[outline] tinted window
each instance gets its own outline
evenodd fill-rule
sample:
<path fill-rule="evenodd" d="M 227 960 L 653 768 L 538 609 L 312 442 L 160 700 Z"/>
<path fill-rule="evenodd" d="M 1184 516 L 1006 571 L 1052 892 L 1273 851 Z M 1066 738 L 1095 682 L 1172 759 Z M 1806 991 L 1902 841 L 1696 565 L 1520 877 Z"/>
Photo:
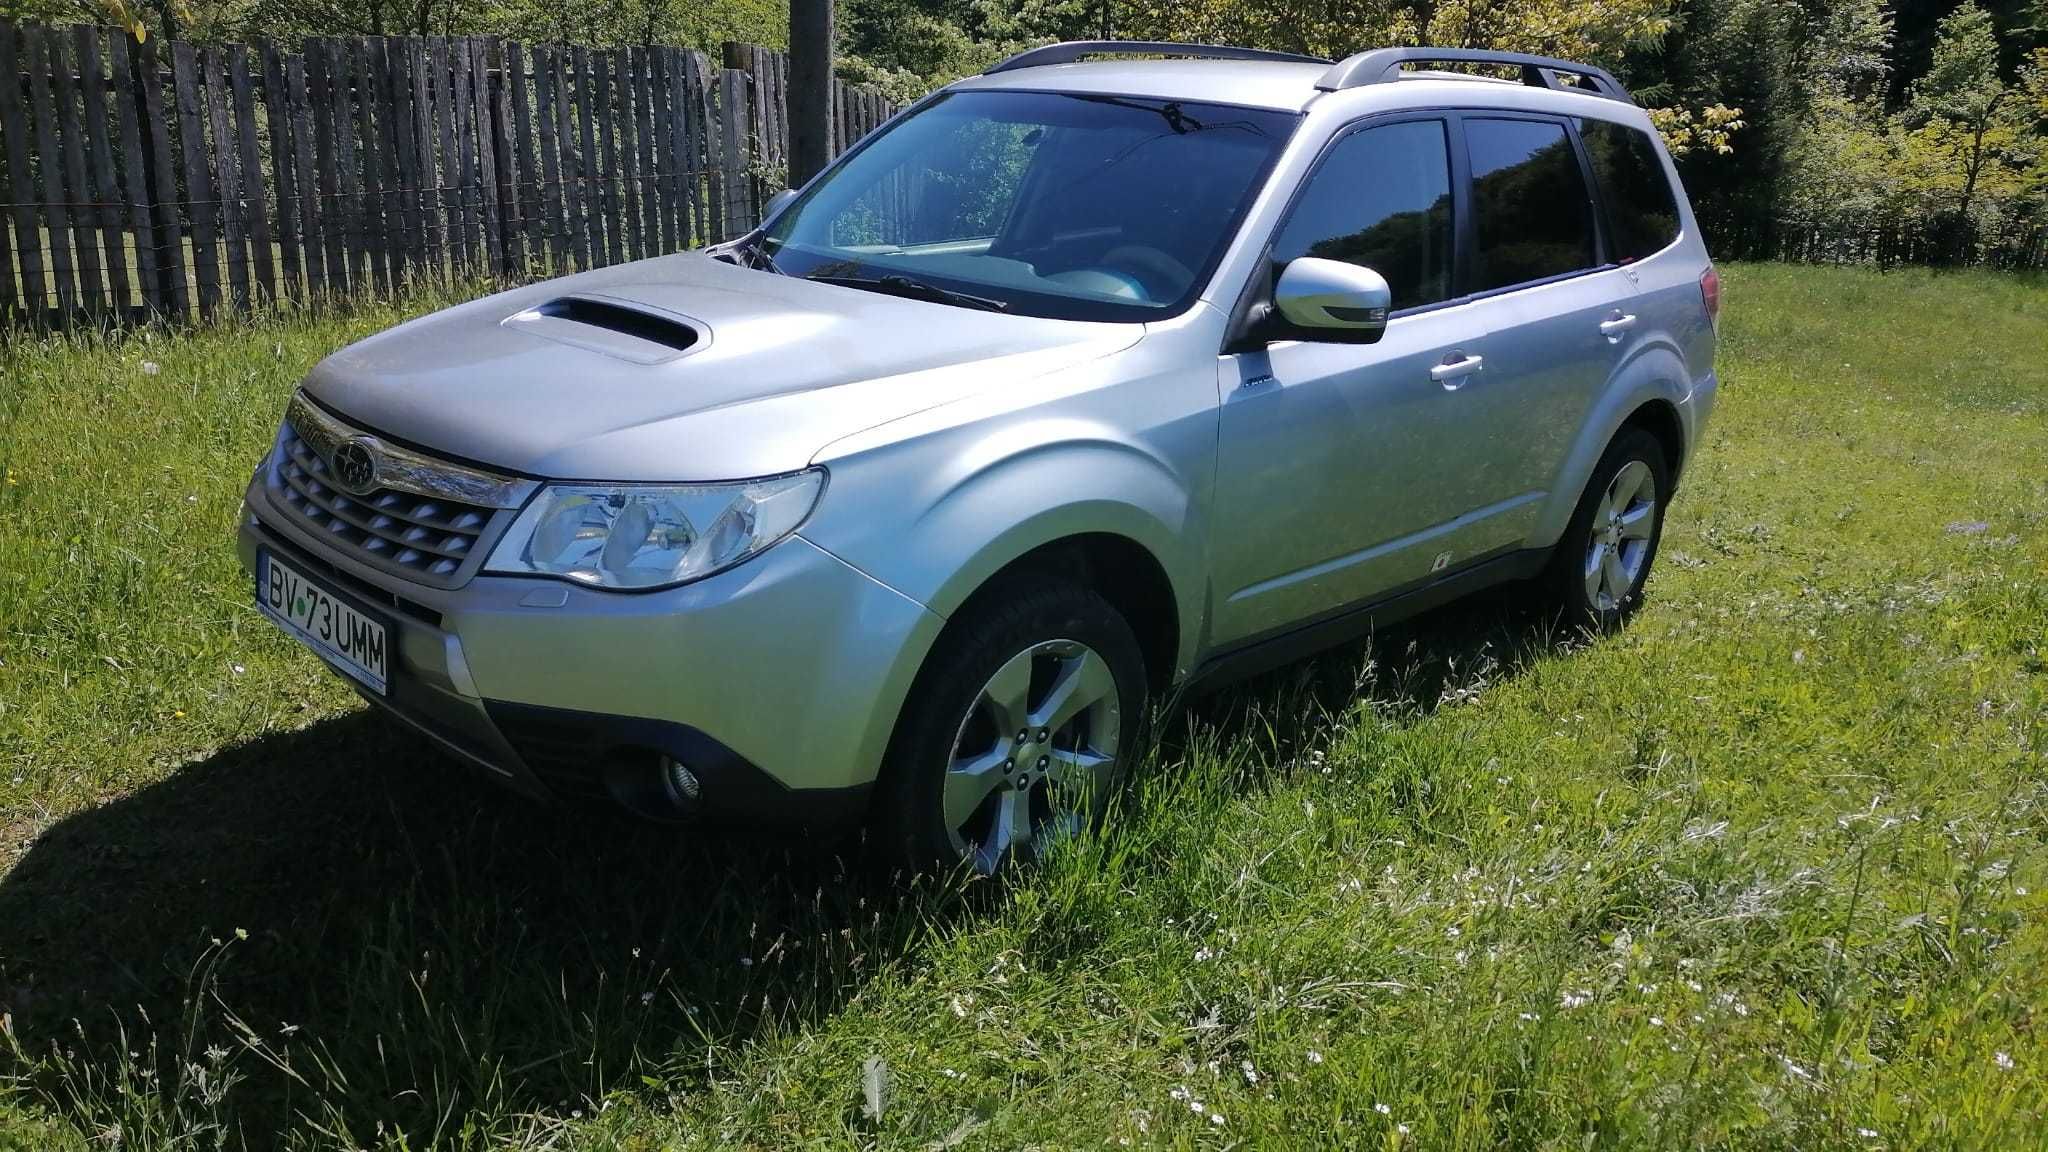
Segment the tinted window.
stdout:
<path fill-rule="evenodd" d="M 1624 263 L 1651 255 L 1676 239 L 1680 230 L 1676 200 L 1652 140 L 1643 131 L 1608 122 L 1582 119 L 1578 125 L 1610 223 L 1615 260 Z"/>
<path fill-rule="evenodd" d="M 1276 239 L 1273 254 L 1279 264 L 1303 256 L 1329 258 L 1372 268 L 1388 281 L 1397 310 L 1449 298 L 1452 236 L 1449 160 L 1444 125 L 1434 120 L 1396 123 L 1356 132 L 1338 141 L 1314 173 Z"/>
<path fill-rule="evenodd" d="M 1563 124 L 1537 121 L 1470 119 L 1465 124 L 1474 187 L 1473 206 L 1477 244 L 1476 289 L 1483 291 L 1589 268 L 1596 263 L 1591 204 L 1578 161 Z"/>

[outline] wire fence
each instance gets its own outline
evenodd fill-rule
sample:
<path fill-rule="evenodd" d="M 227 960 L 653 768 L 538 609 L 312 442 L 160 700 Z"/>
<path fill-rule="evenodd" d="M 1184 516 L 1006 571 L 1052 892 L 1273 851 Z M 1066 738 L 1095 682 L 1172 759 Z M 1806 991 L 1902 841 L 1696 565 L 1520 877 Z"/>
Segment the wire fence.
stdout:
<path fill-rule="evenodd" d="M 723 240 L 754 226 L 765 197 L 782 186 L 787 153 L 786 56 L 730 43 L 719 67 L 698 52 L 671 46 L 526 45 L 498 38 L 378 37 L 308 39 L 296 53 L 268 40 L 219 46 L 132 40 L 118 30 L 0 24 L 0 321 L 43 326 L 205 318 L 281 300 L 312 302 L 475 276 L 512 279 L 598 267 Z M 830 142 L 835 152 L 877 126 L 896 110 L 874 90 L 837 84 Z"/>

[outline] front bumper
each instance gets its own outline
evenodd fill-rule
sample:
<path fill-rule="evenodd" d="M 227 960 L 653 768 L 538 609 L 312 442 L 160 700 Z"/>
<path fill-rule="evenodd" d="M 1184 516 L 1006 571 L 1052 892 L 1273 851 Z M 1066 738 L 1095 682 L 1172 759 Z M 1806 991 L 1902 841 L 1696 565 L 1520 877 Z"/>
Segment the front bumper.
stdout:
<path fill-rule="evenodd" d="M 441 590 L 403 580 L 354 561 L 271 503 L 261 472 L 248 489 L 237 541 L 242 563 L 253 572 L 258 548 L 272 550 L 373 612 L 390 630 L 389 695 L 359 692 L 464 758 L 531 796 L 607 795 L 654 815 L 683 815 L 695 810 L 744 819 L 822 824 L 859 819 L 909 684 L 943 622 L 930 611 L 796 535 L 729 571 L 675 589 L 642 594 L 608 592 L 554 580 L 480 574 L 457 589 Z M 684 764 L 703 784 L 698 797 L 685 801 L 652 790 L 664 754 Z"/>

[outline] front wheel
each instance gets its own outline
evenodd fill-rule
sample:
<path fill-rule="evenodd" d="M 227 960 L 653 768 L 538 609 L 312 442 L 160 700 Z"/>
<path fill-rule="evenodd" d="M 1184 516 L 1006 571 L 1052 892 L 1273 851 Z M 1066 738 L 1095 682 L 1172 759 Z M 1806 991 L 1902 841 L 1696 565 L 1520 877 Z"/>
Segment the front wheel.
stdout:
<path fill-rule="evenodd" d="M 1099 818 L 1135 749 L 1147 694 L 1143 656 L 1129 625 L 1099 594 L 1079 583 L 1042 579 L 1008 581 L 980 597 L 948 628 L 914 686 L 885 765 L 876 824 L 889 854 L 914 866 L 968 862 L 978 873 L 991 874 L 1012 858 L 1033 858 L 1050 840 L 1080 833 Z"/>
<path fill-rule="evenodd" d="M 1670 490 L 1669 466 L 1659 440 L 1639 427 L 1620 432 L 1596 466 L 1552 560 L 1547 583 L 1566 623 L 1606 632 L 1619 627 L 1640 607 L 1643 589 L 1657 551 Z"/>

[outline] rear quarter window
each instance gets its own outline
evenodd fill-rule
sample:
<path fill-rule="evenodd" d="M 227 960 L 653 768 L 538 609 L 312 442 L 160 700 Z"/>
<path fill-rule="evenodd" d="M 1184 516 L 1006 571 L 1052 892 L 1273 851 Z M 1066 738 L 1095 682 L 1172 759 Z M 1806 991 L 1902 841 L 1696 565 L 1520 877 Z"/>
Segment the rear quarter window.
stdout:
<path fill-rule="evenodd" d="M 1601 120 L 1581 119 L 1578 126 L 1610 224 L 1615 261 L 1622 263 L 1642 259 L 1666 247 L 1678 237 L 1680 229 L 1677 201 L 1653 142 L 1642 130 Z"/>

